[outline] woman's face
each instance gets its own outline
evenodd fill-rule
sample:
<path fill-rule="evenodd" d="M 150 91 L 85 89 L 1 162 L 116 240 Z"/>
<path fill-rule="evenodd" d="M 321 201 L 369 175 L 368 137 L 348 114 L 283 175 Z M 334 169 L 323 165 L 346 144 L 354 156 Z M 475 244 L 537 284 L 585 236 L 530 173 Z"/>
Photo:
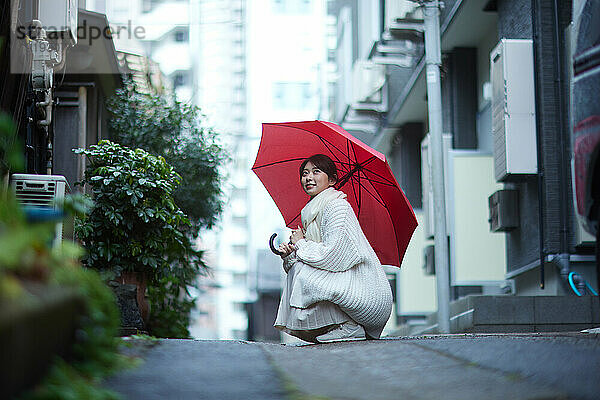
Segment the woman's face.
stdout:
<path fill-rule="evenodd" d="M 309 160 L 302 171 L 301 184 L 303 189 L 309 196 L 313 197 L 329 187 L 333 186 L 335 183 L 335 181 L 331 180 L 327 174 L 321 170 L 311 162 Z"/>

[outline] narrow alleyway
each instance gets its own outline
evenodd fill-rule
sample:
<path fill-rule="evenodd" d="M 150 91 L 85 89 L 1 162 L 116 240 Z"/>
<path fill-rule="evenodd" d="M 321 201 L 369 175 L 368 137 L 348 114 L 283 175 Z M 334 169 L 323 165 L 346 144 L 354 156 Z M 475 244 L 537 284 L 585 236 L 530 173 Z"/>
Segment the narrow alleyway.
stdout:
<path fill-rule="evenodd" d="M 146 361 L 134 370 L 123 372 L 109 380 L 106 385 L 130 399 L 217 399 L 221 400 L 320 399 L 367 400 L 415 399 L 595 399 L 600 391 L 600 334 L 525 334 L 521 335 L 457 335 L 383 339 L 379 341 L 353 342 L 296 346 L 234 341 L 161 340 L 155 346 L 137 345 L 132 349 Z"/>

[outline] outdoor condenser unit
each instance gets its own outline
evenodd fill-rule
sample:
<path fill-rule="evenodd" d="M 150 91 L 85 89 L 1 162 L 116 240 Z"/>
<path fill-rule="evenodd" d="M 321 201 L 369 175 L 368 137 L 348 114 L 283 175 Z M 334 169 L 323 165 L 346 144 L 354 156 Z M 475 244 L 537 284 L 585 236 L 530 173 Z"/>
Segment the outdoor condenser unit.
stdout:
<path fill-rule="evenodd" d="M 358 61 L 353 65 L 352 76 L 352 105 L 354 109 L 359 110 L 384 112 L 387 111 L 387 103 L 386 92 L 384 86 L 386 81 L 385 72 L 385 66 L 369 61 Z"/>
<path fill-rule="evenodd" d="M 492 93 L 492 121 L 494 164 L 495 177 L 497 181 L 508 181 L 524 175 L 537 173 L 537 155 L 535 109 L 533 55 L 532 40 L 524 40 L 502 39 L 490 54 Z"/>
<path fill-rule="evenodd" d="M 15 192 L 17 201 L 24 207 L 33 208 L 49 208 L 57 210 L 62 209 L 62 202 L 66 194 L 70 193 L 70 188 L 64 176 L 54 175 L 13 174 L 11 178 L 11 184 Z M 56 225 L 55 244 L 62 240 L 63 228 L 62 222 L 58 222 Z"/>
<path fill-rule="evenodd" d="M 77 43 L 78 6 L 78 0 L 38 0 L 38 18 L 41 22 L 49 37 L 55 36 L 64 40 L 72 41 L 73 45 Z"/>

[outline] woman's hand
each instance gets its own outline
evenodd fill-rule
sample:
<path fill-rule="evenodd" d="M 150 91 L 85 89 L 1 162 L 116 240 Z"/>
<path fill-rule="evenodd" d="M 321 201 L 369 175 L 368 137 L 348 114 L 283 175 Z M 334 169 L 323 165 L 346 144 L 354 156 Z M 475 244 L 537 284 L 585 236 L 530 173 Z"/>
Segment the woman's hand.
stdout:
<path fill-rule="evenodd" d="M 295 251 L 295 247 L 292 245 L 288 243 L 282 243 L 281 245 L 280 243 L 278 250 L 282 253 L 280 256 L 282 259 L 288 256 L 294 251 Z"/>
<path fill-rule="evenodd" d="M 290 238 L 290 242 L 295 245 L 299 240 L 304 239 L 304 234 L 303 230 L 299 227 L 297 229 L 293 230 Z"/>

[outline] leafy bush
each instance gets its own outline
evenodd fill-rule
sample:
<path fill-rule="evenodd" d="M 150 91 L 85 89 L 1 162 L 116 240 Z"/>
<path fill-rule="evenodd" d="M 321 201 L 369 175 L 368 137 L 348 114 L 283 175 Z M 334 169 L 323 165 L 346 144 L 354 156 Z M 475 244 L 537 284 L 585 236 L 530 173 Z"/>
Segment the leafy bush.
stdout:
<path fill-rule="evenodd" d="M 89 185 L 95 204 L 91 211 L 77 223 L 76 232 L 88 252 L 84 264 L 101 272 L 107 280 L 114 279 L 126 271 L 145 273 L 149 280 L 149 293 L 151 312 L 148 327 L 151 333 L 157 336 L 188 337 L 189 313 L 195 302 L 187 295 L 187 287 L 196 285 L 196 278 L 205 268 L 202 258 L 202 252 L 195 250 L 191 241 L 183 231 L 190 226 L 190 221 L 174 202 L 173 192 L 180 182 L 180 177 L 163 157 L 156 157 L 141 149 L 133 150 L 109 141 L 102 141 L 86 150 L 80 149 L 75 152 L 86 155 L 89 161 L 82 183 Z"/>
<path fill-rule="evenodd" d="M 131 365 L 116 351 L 120 340 L 116 338 L 119 323 L 118 311 L 113 293 L 104 283 L 96 272 L 82 268 L 79 260 L 83 254 L 83 249 L 74 243 L 64 240 L 60 246 L 50 247 L 55 229 L 54 223 L 42 223 L 32 224 L 27 222 L 23 211 L 7 187 L 8 173 L 22 170 L 24 166 L 23 148 L 17 136 L 15 126 L 7 114 L 0 112 L 0 301 L 3 305 L 26 302 L 30 296 L 22 284 L 24 280 L 35 280 L 42 284 L 73 288 L 81 294 L 85 303 L 85 315 L 82 319 L 73 349 L 73 359 L 68 362 L 57 357 L 47 376 L 35 389 L 23 395 L 23 399 L 118 399 L 115 393 L 101 388 L 97 385 L 102 378 L 126 365 Z M 65 210 L 81 212 L 86 208 L 78 196 L 65 198 Z M 0 313 L 5 308 L 0 306 Z"/>
<path fill-rule="evenodd" d="M 21 152 L 22 148 L 19 138 L 17 136 L 15 127 L 9 116 L 3 113 L 0 113 L 0 178 L 5 178 L 10 170 L 16 171 L 23 170 L 24 162 Z"/>
<path fill-rule="evenodd" d="M 37 387 L 23 395 L 23 399 L 54 399 L 77 398 L 112 399 L 117 398 L 113 392 L 98 388 L 101 379 L 127 364 L 124 358 L 118 354 L 118 338 L 119 316 L 114 295 L 95 271 L 82 268 L 78 259 L 83 255 L 83 249 L 74 243 L 65 241 L 58 247 L 50 247 L 55 227 L 53 223 L 27 223 L 25 216 L 13 196 L 7 193 L 0 203 L 0 302 L 25 302 L 32 296 L 22 285 L 22 281 L 36 281 L 44 285 L 73 288 L 80 293 L 85 302 L 85 310 L 72 349 L 72 358 L 67 361 L 57 357 L 47 376 Z"/>
<path fill-rule="evenodd" d="M 120 369 L 134 365 L 132 360 L 128 359 L 118 353 L 118 347 L 120 340 L 117 336 L 120 323 L 118 310 L 113 293 L 104 283 L 96 271 L 72 266 L 54 270 L 50 280 L 51 284 L 63 287 L 74 287 L 86 300 L 86 312 L 76 336 L 77 340 L 73 346 L 73 357 L 67 362 L 59 358 L 43 382 L 34 390 L 24 396 L 24 400 L 53 399 L 120 399 L 115 393 L 100 387 L 102 379 Z"/>
<path fill-rule="evenodd" d="M 141 148 L 152 154 L 163 156 L 181 176 L 182 184 L 173 193 L 175 201 L 190 219 L 191 224 L 188 233 L 192 236 L 196 236 L 200 228 L 213 226 L 223 208 L 222 199 L 222 178 L 219 168 L 227 159 L 226 153 L 218 141 L 218 135 L 212 130 L 201 126 L 201 113 L 198 107 L 179 102 L 173 97 L 163 95 L 138 93 L 134 84 L 130 82 L 125 88 L 119 89 L 114 97 L 108 102 L 108 108 L 113 114 L 109 126 L 113 140 L 132 148 Z"/>

